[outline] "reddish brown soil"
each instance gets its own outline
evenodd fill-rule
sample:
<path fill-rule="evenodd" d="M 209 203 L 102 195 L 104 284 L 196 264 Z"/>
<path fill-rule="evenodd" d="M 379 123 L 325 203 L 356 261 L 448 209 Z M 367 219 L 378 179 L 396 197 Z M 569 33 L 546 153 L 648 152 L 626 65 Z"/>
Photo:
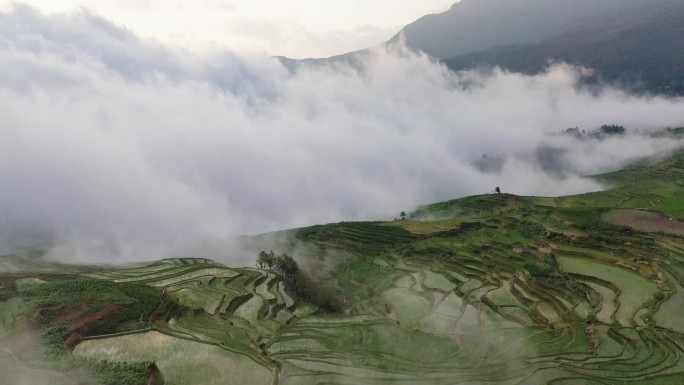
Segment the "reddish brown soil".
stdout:
<path fill-rule="evenodd" d="M 67 323 L 71 329 L 79 331 L 86 331 L 91 327 L 99 324 L 104 320 L 120 311 L 124 307 L 117 305 L 107 306 L 88 318 L 84 316 L 87 312 L 89 304 L 83 304 L 80 308 L 57 318 L 56 322 L 63 323 Z M 49 309 L 51 310 L 59 309 L 59 307 L 55 308 Z"/>
<path fill-rule="evenodd" d="M 664 214 L 654 212 L 639 210 L 620 209 L 614 210 L 607 214 L 606 219 L 611 223 L 630 227 L 642 231 L 659 231 L 684 235 L 684 223 L 675 220 Z"/>
<path fill-rule="evenodd" d="M 88 304 L 83 303 L 80 308 L 71 312 L 61 316 L 56 319 L 56 322 L 61 323 L 68 323 L 78 319 L 82 314 L 86 312 L 88 305 Z M 47 309 L 50 310 L 59 310 L 61 306 L 56 309 Z"/>
<path fill-rule="evenodd" d="M 64 344 L 67 348 L 72 349 L 74 348 L 82 341 L 83 337 L 80 333 L 76 332 L 73 333 L 72 332 L 64 342 Z"/>
<path fill-rule="evenodd" d="M 69 332 L 64 336 L 65 340 L 65 346 L 72 348 L 79 344 L 84 336 L 86 336 L 89 329 L 100 324 L 105 320 L 123 309 L 122 306 L 115 305 L 106 307 L 89 317 L 85 317 L 89 304 L 83 304 L 80 308 L 70 312 L 57 318 L 56 322 L 68 325 Z M 42 313 L 48 311 L 56 311 L 61 309 L 63 305 L 55 305 L 47 307 L 38 308 L 33 315 L 33 321 L 37 323 Z"/>
<path fill-rule="evenodd" d="M 148 366 L 148 379 L 146 383 L 148 385 L 164 385 L 165 381 L 163 376 L 161 372 L 155 363 L 153 363 Z"/>
<path fill-rule="evenodd" d="M 65 346 L 72 349 L 79 344 L 87 333 L 88 329 L 101 323 L 107 318 L 115 314 L 124 308 L 120 306 L 109 306 L 99 311 L 93 316 L 85 318 L 81 318 L 81 316 L 84 312 L 84 310 L 79 310 L 78 315 L 74 313 L 70 314 L 71 326 L 69 334 L 65 341 Z"/>
<path fill-rule="evenodd" d="M 99 311 L 94 315 L 90 317 L 81 319 L 72 327 L 76 330 L 80 330 L 87 331 L 90 327 L 95 326 L 101 323 L 106 319 L 122 310 L 123 308 L 122 306 L 115 305 L 109 306 Z"/>

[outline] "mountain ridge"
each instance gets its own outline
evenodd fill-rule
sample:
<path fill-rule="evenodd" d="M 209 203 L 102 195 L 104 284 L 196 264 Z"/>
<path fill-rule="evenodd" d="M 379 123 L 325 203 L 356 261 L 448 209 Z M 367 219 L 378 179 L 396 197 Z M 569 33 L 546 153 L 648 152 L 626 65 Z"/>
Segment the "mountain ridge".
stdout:
<path fill-rule="evenodd" d="M 560 61 L 594 70 L 594 74 L 585 81 L 590 84 L 612 84 L 632 91 L 678 96 L 684 95 L 684 23 L 684 3 L 676 0 L 550 0 L 464 0 L 455 4 L 446 12 L 426 15 L 407 25 L 383 45 L 404 44 L 410 49 L 423 52 L 439 60 L 455 71 L 492 67 L 498 67 L 515 72 L 534 74 L 544 71 L 552 61 Z M 331 63 L 359 65 L 369 49 L 364 49 L 327 58 L 296 60 L 278 57 L 289 70 L 295 70 L 300 65 L 323 65 Z"/>

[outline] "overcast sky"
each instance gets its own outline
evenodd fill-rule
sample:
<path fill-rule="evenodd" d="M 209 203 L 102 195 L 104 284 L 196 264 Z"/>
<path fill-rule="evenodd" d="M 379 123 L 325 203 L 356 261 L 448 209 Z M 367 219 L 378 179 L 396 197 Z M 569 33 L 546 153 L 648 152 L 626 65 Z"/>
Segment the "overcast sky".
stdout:
<path fill-rule="evenodd" d="M 287 56 L 295 58 L 310 57 L 325 57 L 373 46 L 387 40 L 407 24 L 426 14 L 442 12 L 457 0 L 370 0 L 356 1 L 284 0 L 27 0 L 22 2 L 33 6 L 47 13 L 70 12 L 81 7 L 132 30 L 140 36 L 156 38 L 164 43 L 199 49 L 227 49 Z M 13 1 L 0 0 L 0 9 L 7 9 Z"/>

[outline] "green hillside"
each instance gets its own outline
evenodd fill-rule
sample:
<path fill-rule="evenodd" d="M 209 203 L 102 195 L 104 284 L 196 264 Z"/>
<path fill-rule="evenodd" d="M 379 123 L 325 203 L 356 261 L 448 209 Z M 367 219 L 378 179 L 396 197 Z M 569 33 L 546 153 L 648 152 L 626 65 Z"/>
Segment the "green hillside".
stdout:
<path fill-rule="evenodd" d="M 48 370 L 62 373 L 80 367 L 102 383 L 146 384 L 158 368 L 166 384 L 575 384 L 677 384 L 684 378 L 684 182 L 684 152 L 655 166 L 619 171 L 594 177 L 610 186 L 607 191 L 558 198 L 524 197 L 506 194 L 476 196 L 420 207 L 402 220 L 386 222 L 345 222 L 292 230 L 268 243 L 276 255 L 287 253 L 341 304 L 340 311 L 321 310 L 291 285 L 292 280 L 276 270 L 226 267 L 206 259 L 171 259 L 140 266 L 110 267 L 51 265 L 40 260 L 35 252 L 0 257 L 0 355 L 0 370 L 13 367 L 12 375 L 38 379 Z M 33 328 L 41 333 L 44 361 L 30 359 L 17 331 Z"/>

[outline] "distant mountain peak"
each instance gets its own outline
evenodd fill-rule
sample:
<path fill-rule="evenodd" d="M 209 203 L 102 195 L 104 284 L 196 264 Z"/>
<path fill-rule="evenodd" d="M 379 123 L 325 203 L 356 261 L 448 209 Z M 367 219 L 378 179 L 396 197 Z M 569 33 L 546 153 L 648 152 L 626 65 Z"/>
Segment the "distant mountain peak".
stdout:
<path fill-rule="evenodd" d="M 423 51 L 436 58 L 443 59 L 479 51 L 501 45 L 522 44 L 540 41 L 560 33 L 576 30 L 580 26 L 597 18 L 604 18 L 631 9 L 663 3 L 672 2 L 672 0 L 484 0 L 464 0 L 452 5 L 448 11 L 439 14 L 427 15 L 408 25 L 392 39 L 396 39 L 401 34 L 406 35 L 406 42 L 409 47 Z"/>

